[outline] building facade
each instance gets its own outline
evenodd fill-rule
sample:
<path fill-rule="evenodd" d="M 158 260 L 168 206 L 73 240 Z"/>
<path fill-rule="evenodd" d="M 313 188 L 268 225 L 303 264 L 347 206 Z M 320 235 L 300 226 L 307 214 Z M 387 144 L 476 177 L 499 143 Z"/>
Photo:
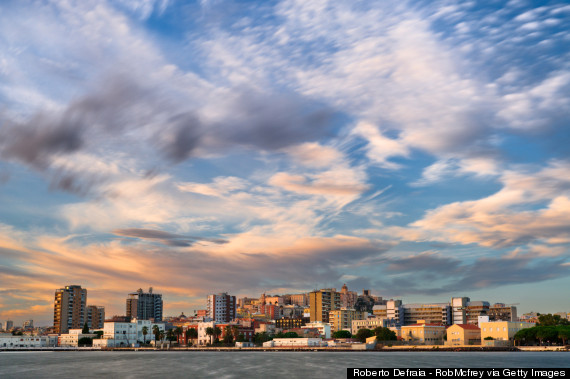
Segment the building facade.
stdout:
<path fill-rule="evenodd" d="M 207 303 L 207 317 L 209 317 L 214 321 L 218 323 L 228 323 L 232 320 L 236 318 L 236 297 L 229 295 L 226 293 L 221 293 L 217 294 L 213 294 L 208 296 Z"/>
<path fill-rule="evenodd" d="M 493 340 L 508 341 L 514 341 L 514 335 L 519 331 L 526 328 L 534 327 L 535 323 L 520 322 L 496 321 L 494 322 L 480 322 L 481 335 L 481 339 L 484 340 L 487 338 L 492 338 Z"/>
<path fill-rule="evenodd" d="M 443 344 L 443 338 L 446 333 L 446 326 L 439 324 L 433 324 L 424 322 L 421 319 L 420 322 L 416 324 L 403 326 L 401 328 L 401 336 L 403 340 L 425 344 Z"/>
<path fill-rule="evenodd" d="M 455 346 L 458 345 L 480 345 L 481 341 L 481 329 L 475 325 L 469 324 L 455 324 L 447 328 L 446 332 L 447 336 L 447 345 Z"/>
<path fill-rule="evenodd" d="M 327 323 L 329 322 L 329 312 L 332 310 L 340 309 L 341 300 L 340 293 L 333 288 L 323 289 L 309 293 L 310 319 L 311 322 L 318 322 L 316 321 Z"/>
<path fill-rule="evenodd" d="M 337 310 L 331 310 L 329 313 L 329 322 L 331 326 L 331 332 L 333 333 L 337 331 L 344 330 L 351 331 L 352 325 L 353 320 L 360 320 L 364 319 L 365 313 L 363 312 L 357 311 L 353 309 L 342 308 Z"/>
<path fill-rule="evenodd" d="M 153 320 L 156 322 L 162 321 L 163 315 L 163 304 L 162 295 L 154 293 L 151 286 L 148 293 L 144 293 L 142 289 L 129 294 L 126 301 L 126 314 L 129 319 L 135 318 L 139 320 Z"/>
<path fill-rule="evenodd" d="M 71 285 L 64 288 L 56 290 L 54 304 L 54 333 L 67 333 L 69 329 L 73 329 L 82 328 L 86 320 L 86 310 L 87 290 L 78 285 Z"/>
<path fill-rule="evenodd" d="M 105 308 L 101 306 L 89 305 L 87 308 L 87 324 L 90 329 L 99 329 L 103 328 L 104 324 L 105 316 Z"/>

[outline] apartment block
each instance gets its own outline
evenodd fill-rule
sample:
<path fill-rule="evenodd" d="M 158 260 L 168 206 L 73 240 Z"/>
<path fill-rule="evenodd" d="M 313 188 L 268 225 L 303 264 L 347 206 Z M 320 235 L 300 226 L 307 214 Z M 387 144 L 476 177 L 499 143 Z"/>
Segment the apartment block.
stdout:
<path fill-rule="evenodd" d="M 83 328 L 86 318 L 86 308 L 87 290 L 78 285 L 72 285 L 56 290 L 54 304 L 54 333 L 67 333 L 71 329 Z"/>
<path fill-rule="evenodd" d="M 101 306 L 93 305 L 89 305 L 87 308 L 87 324 L 90 329 L 99 329 L 103 328 L 104 324 L 105 316 L 105 308 Z"/>
<path fill-rule="evenodd" d="M 341 300 L 339 291 L 338 293 L 335 288 L 331 288 L 327 289 L 323 289 L 314 291 L 309 293 L 310 321 L 314 322 L 318 321 L 326 323 L 329 323 L 329 313 L 331 310 L 340 309 Z"/>
<path fill-rule="evenodd" d="M 364 312 L 357 311 L 353 309 L 342 308 L 337 310 L 331 310 L 329 313 L 329 323 L 331 326 L 331 332 L 333 333 L 337 331 L 344 330 L 352 331 L 352 324 L 353 320 L 362 320 L 365 316 Z"/>
<path fill-rule="evenodd" d="M 213 320 L 218 323 L 228 323 L 232 320 L 236 318 L 236 297 L 229 295 L 226 293 L 221 293 L 217 294 L 213 294 L 208 296 L 207 301 L 207 317 L 209 317 Z"/>
<path fill-rule="evenodd" d="M 129 294 L 126 301 L 126 314 L 128 318 L 132 319 L 134 318 L 142 320 L 152 320 L 156 322 L 162 321 L 163 315 L 163 304 L 162 295 L 154 293 L 153 292 L 152 286 L 146 294 L 141 288 L 137 291 Z"/>

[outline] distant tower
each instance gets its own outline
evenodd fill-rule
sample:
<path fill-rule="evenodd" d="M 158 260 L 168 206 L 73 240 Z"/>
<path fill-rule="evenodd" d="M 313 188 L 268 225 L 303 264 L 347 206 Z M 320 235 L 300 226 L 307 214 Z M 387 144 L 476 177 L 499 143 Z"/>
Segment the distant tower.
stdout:
<path fill-rule="evenodd" d="M 128 318 L 136 318 L 142 320 L 154 320 L 155 322 L 162 321 L 163 313 L 163 304 L 162 295 L 152 293 L 152 287 L 150 287 L 148 293 L 144 293 L 141 288 L 137 292 L 129 293 L 126 302 L 126 314 Z"/>
<path fill-rule="evenodd" d="M 64 288 L 56 290 L 54 304 L 54 329 L 55 333 L 67 333 L 71 329 L 81 329 L 86 321 L 86 308 L 87 290 L 78 285 L 71 285 Z"/>

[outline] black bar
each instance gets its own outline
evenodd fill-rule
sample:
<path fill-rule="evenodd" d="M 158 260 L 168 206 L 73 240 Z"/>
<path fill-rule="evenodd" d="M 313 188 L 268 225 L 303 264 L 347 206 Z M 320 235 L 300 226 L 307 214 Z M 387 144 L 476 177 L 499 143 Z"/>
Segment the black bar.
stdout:
<path fill-rule="evenodd" d="M 415 378 L 432 378 L 436 379 L 457 378 L 485 379 L 496 378 L 525 379 L 549 379 L 570 378 L 570 369 L 566 368 L 551 368 L 547 369 L 531 368 L 416 368 L 412 369 L 390 368 L 347 368 L 347 378 L 398 378 L 402 379 Z"/>

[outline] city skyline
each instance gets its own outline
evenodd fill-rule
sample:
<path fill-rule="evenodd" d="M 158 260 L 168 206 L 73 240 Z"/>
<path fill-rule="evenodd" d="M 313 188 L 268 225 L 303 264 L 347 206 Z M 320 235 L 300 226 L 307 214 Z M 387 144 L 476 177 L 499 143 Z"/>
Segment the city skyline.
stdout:
<path fill-rule="evenodd" d="M 298 293 L 346 284 L 353 290 L 370 289 L 375 295 L 413 302 L 444 302 L 455 296 L 520 304 L 519 313 L 570 311 L 570 302 L 564 290 L 570 286 L 570 171 L 569 142 L 570 84 L 570 6 L 563 1 L 547 1 L 539 7 L 527 1 L 500 1 L 487 4 L 446 0 L 386 3 L 283 0 L 259 3 L 216 0 L 189 2 L 162 0 L 135 1 L 55 0 L 47 2 L 5 1 L 0 10 L 0 320 L 51 320 L 54 290 L 74 283 L 88 289 L 88 303 L 105 306 L 107 315 L 123 314 L 125 294 L 151 286 L 164 295 L 164 315 L 201 308 L 208 294 L 226 292 L 239 297 L 264 293 Z"/>

